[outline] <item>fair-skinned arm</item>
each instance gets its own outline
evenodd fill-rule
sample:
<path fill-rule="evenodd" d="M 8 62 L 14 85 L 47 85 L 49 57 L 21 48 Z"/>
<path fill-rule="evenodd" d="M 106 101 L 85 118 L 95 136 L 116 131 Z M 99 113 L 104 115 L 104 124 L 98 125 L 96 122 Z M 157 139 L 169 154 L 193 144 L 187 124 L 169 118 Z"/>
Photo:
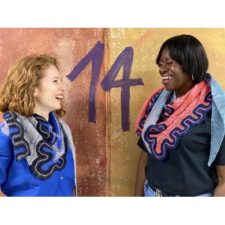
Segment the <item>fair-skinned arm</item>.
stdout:
<path fill-rule="evenodd" d="M 145 168 L 147 164 L 148 160 L 148 154 L 146 152 L 142 151 L 139 158 L 138 164 L 136 177 L 135 190 L 135 196 L 144 196 L 144 184 L 146 180 L 145 173 Z"/>
<path fill-rule="evenodd" d="M 219 180 L 219 183 L 216 188 L 214 194 L 214 196 L 225 196 L 225 166 L 217 166 L 216 169 L 217 167 L 217 172 Z"/>

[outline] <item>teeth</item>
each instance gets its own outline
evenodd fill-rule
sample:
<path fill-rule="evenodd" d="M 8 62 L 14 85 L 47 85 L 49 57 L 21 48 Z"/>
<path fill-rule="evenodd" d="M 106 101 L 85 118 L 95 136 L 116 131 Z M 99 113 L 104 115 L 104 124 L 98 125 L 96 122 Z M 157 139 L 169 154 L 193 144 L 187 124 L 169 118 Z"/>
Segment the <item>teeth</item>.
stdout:
<path fill-rule="evenodd" d="M 171 78 L 171 76 L 163 76 L 162 79 L 165 80 L 170 80 Z"/>

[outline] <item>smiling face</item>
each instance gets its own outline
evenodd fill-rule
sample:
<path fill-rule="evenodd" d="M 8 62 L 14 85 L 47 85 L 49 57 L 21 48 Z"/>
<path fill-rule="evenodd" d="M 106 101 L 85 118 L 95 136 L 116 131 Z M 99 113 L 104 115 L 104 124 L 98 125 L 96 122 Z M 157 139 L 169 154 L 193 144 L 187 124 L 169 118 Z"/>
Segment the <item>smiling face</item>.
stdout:
<path fill-rule="evenodd" d="M 183 72 L 182 67 L 180 64 L 173 60 L 170 56 L 167 48 L 166 48 L 162 51 L 158 65 L 159 67 L 159 72 L 162 78 L 162 84 L 164 85 L 165 89 L 171 91 L 175 91 L 176 96 L 179 97 L 183 95 L 187 92 L 194 86 L 194 82 L 192 81 L 191 76 Z"/>
<path fill-rule="evenodd" d="M 65 89 L 64 85 L 62 82 L 62 77 L 57 69 L 54 65 L 50 65 L 43 71 L 43 75 L 39 82 L 38 86 L 35 89 L 34 95 L 35 101 L 34 113 L 38 114 L 42 116 L 48 120 L 49 113 L 56 110 L 61 109 L 62 106 L 61 103 L 64 97 L 64 93 Z"/>

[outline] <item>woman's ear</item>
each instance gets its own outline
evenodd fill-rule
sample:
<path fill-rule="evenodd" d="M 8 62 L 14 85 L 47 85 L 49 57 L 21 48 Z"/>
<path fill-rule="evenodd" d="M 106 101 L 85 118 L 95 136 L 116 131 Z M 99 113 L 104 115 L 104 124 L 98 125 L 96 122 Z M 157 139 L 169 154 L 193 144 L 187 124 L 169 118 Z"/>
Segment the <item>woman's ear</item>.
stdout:
<path fill-rule="evenodd" d="M 38 93 L 38 91 L 36 87 L 34 90 L 34 95 L 33 93 L 34 97 L 37 97 Z"/>

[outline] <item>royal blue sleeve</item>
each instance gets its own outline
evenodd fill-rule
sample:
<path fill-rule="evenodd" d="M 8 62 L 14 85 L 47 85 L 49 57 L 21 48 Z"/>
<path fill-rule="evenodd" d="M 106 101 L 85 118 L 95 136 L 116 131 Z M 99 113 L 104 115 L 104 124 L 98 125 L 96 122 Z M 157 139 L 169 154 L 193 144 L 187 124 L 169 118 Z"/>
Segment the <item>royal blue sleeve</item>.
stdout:
<path fill-rule="evenodd" d="M 4 133 L 3 132 L 1 128 L 2 128 L 2 125 L 0 123 L 0 187 L 6 180 L 7 176 L 7 172 L 11 163 L 12 159 L 12 148 L 11 139 Z"/>

